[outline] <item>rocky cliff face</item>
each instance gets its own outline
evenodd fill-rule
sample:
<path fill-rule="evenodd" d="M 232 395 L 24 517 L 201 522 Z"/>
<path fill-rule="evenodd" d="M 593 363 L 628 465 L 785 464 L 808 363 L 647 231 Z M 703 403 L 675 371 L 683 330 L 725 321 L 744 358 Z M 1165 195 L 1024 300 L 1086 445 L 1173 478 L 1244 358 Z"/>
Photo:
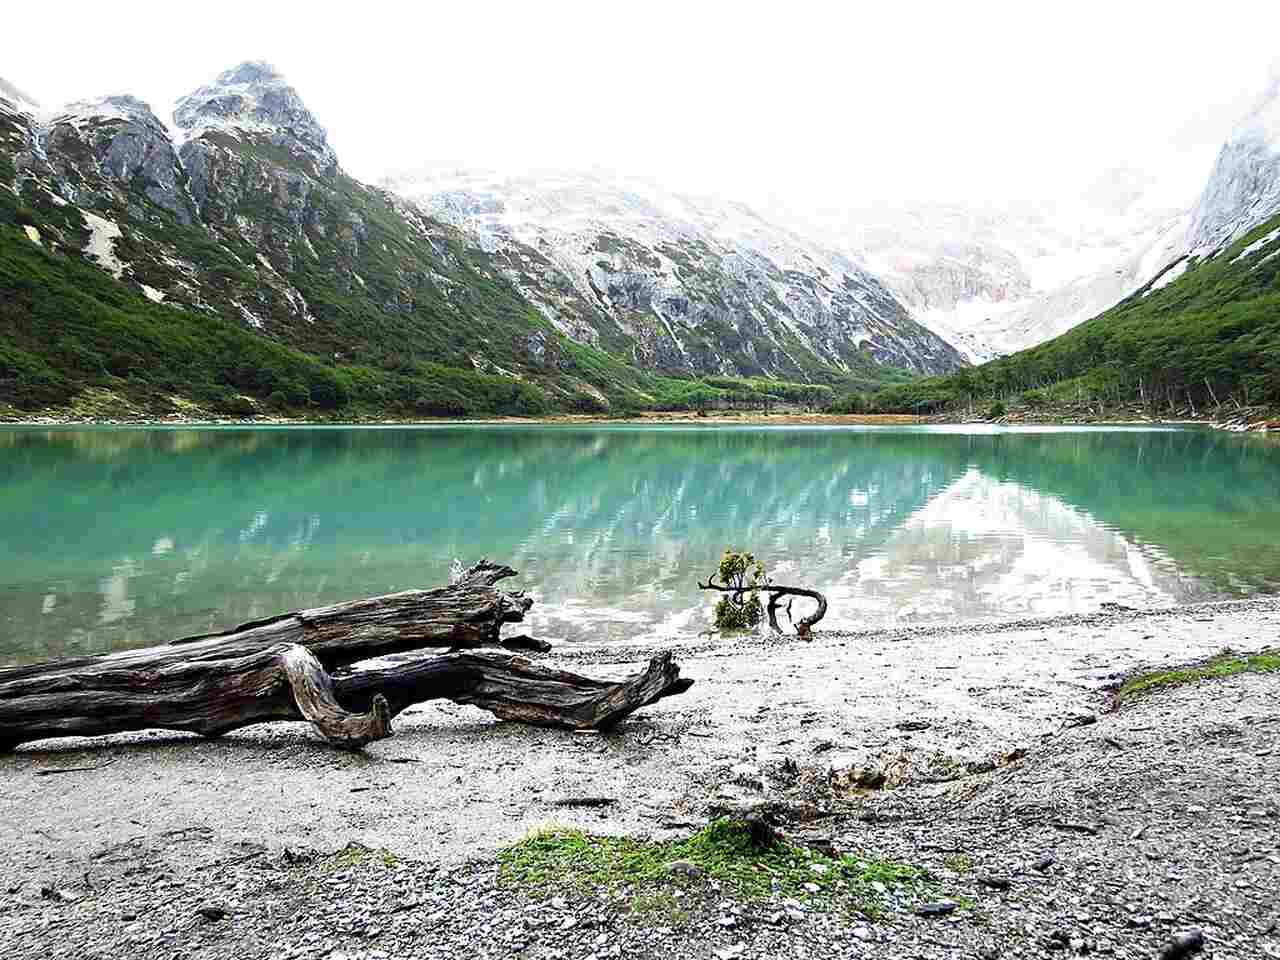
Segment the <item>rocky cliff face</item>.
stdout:
<path fill-rule="evenodd" d="M 645 181 L 600 174 L 553 172 L 517 177 L 478 171 L 410 174 L 390 178 L 385 185 L 417 202 L 428 215 L 457 225 L 500 264 L 505 275 L 561 331 L 580 342 L 599 345 L 642 366 L 669 372 L 761 375 L 804 380 L 823 364 L 854 373 L 872 365 L 890 365 L 925 373 L 947 372 L 963 364 L 958 352 L 912 318 L 879 280 L 851 259 L 764 219 L 743 205 L 677 195 Z"/>
<path fill-rule="evenodd" d="M 180 161 L 166 128 L 145 103 L 130 96 L 114 96 L 92 101 L 73 103 L 42 126 L 39 132 L 40 146 L 48 163 L 47 172 L 59 186 L 60 194 L 70 202 L 95 204 L 128 203 L 130 194 L 136 192 L 174 215 L 181 223 L 191 224 L 195 211 Z"/>
<path fill-rule="evenodd" d="M 1280 211 L 1280 68 L 1276 69 L 1264 92 L 1253 108 L 1234 129 L 1218 156 L 1208 182 L 1195 208 L 1187 231 L 1185 247 L 1187 253 L 1201 257 L 1211 256 Z"/>

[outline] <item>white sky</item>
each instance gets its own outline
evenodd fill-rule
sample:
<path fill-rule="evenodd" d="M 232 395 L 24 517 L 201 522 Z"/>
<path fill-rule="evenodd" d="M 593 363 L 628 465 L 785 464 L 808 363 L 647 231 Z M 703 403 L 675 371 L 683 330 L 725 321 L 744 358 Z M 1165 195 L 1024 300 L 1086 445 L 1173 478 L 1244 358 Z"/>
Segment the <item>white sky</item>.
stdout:
<path fill-rule="evenodd" d="M 0 75 L 48 105 L 106 93 L 134 92 L 166 119 L 173 100 L 243 59 L 269 59 L 287 75 L 324 126 L 346 169 L 369 181 L 395 169 L 479 166 L 505 169 L 601 167 L 657 179 L 670 187 L 789 207 L 957 202 L 979 207 L 1069 196 L 1104 169 L 1127 165 L 1174 177 L 1193 201 L 1220 142 L 1263 85 L 1268 67 L 1280 54 L 1280 2 L 1251 0 L 1209 6 L 1198 2 L 957 3 L 715 2 L 684 0 L 365 3 L 221 2 L 197 5 L 132 0 L 124 5 L 72 0 L 60 4 L 12 3 L 3 18 L 6 36 L 44 38 L 5 45 Z"/>

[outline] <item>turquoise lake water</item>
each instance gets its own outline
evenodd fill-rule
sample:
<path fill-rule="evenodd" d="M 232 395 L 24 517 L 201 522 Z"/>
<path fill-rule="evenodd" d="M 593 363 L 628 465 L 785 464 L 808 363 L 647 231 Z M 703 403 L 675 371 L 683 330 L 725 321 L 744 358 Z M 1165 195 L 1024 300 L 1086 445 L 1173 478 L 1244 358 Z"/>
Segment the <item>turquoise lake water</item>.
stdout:
<path fill-rule="evenodd" d="M 527 631 L 562 641 L 687 638 L 709 628 L 711 600 L 696 590 L 726 546 L 755 550 L 777 580 L 821 588 L 832 603 L 823 627 L 840 628 L 1091 611 L 1104 602 L 1151 606 L 1280 590 L 1280 445 L 1263 439 L 1201 430 L 940 427 L 925 428 L 448 426 L 427 428 L 0 429 L 0 663 L 106 650 L 167 640 L 293 609 L 445 582 L 451 562 L 489 556 L 522 572 L 510 585 L 536 597 Z"/>

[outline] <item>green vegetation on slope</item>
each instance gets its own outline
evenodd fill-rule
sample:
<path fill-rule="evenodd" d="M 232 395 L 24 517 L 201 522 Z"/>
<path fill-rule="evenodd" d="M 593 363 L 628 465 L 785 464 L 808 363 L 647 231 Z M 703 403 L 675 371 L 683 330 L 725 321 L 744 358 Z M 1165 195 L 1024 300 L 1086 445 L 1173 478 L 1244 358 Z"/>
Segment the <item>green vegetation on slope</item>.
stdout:
<path fill-rule="evenodd" d="M 1059 337 L 1035 348 L 946 376 L 924 378 L 869 394 L 842 397 L 834 406 L 845 411 L 933 413 L 962 407 L 990 411 L 996 403 L 1035 411 L 1070 404 L 1104 409 L 1137 402 L 1152 411 L 1179 412 L 1229 404 L 1244 406 L 1280 406 L 1280 255 L 1280 236 L 1242 258 L 1244 249 L 1280 228 L 1277 216 L 1207 261 L 1193 261 L 1183 276 L 1156 290 L 1157 279 L 1116 306 Z"/>
<path fill-rule="evenodd" d="M 106 387 L 139 402 L 157 414 L 172 412 L 167 397 L 178 394 L 216 413 L 249 414 L 257 409 L 246 396 L 280 409 L 389 408 L 397 412 L 447 415 L 477 412 L 544 412 L 549 406 L 543 390 L 509 379 L 435 364 L 422 364 L 406 375 L 360 366 L 336 366 L 252 332 L 234 320 L 155 303 L 81 259 L 44 251 L 11 224 L 0 224 L 0 399 L 27 411 L 67 403 L 86 385 Z M 0 218 L 6 198 L 0 193 Z"/>
<path fill-rule="evenodd" d="M 396 353 L 392 345 L 406 340 L 405 324 L 378 330 L 373 318 L 360 323 L 361 301 L 354 298 L 337 315 L 350 334 L 344 348 L 381 363 L 343 363 L 321 359 L 336 344 L 316 334 L 294 347 L 255 333 L 238 320 L 169 303 L 158 304 L 78 256 L 52 252 L 30 240 L 21 227 L 38 217 L 0 190 L 0 402 L 30 411 L 67 404 L 87 385 L 110 389 L 157 416 L 175 412 L 170 397 L 185 397 L 212 413 L 243 416 L 269 409 L 325 415 L 454 416 L 494 414 L 537 415 L 555 411 L 601 412 L 645 409 L 694 410 L 722 404 L 759 405 L 781 401 L 823 405 L 833 396 L 831 386 L 729 378 L 682 380 L 643 372 L 596 350 L 561 339 L 562 358 L 553 372 L 517 379 L 449 363 L 456 358 L 424 336 L 420 347 Z M 558 337 L 543 320 L 527 320 L 528 331 Z M 325 302 L 317 287 L 306 288 L 318 311 Z M 483 297 L 486 287 L 476 279 L 469 295 Z"/>
<path fill-rule="evenodd" d="M 1115 703 L 1120 704 L 1155 691 L 1205 680 L 1232 676 L 1243 673 L 1269 673 L 1280 672 L 1280 649 L 1271 649 L 1252 655 L 1237 655 L 1228 650 L 1202 663 L 1168 670 L 1157 671 L 1136 675 L 1125 681 L 1116 694 Z"/>

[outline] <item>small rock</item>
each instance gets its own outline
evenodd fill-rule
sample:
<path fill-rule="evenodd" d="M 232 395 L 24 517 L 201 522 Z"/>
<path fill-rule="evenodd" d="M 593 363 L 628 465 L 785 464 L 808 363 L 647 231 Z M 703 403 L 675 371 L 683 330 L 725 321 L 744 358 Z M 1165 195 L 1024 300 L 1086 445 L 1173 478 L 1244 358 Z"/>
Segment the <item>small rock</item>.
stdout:
<path fill-rule="evenodd" d="M 1101 829 L 1101 825 L 1096 823 L 1076 821 L 1054 821 L 1053 826 L 1058 829 L 1070 832 L 1086 833 L 1092 835 L 1097 835 Z"/>
<path fill-rule="evenodd" d="M 860 924 L 852 928 L 851 933 L 853 937 L 863 942 L 873 942 L 877 939 L 874 931 L 870 926 Z"/>
<path fill-rule="evenodd" d="M 1004 891 L 1010 889 L 1011 882 L 1006 878 L 996 876 L 984 875 L 977 878 L 979 883 L 987 887 L 997 890 Z"/>
<path fill-rule="evenodd" d="M 226 918 L 228 914 L 226 909 L 220 905 L 216 904 L 204 904 L 197 909 L 198 914 L 208 921 L 213 922 L 219 921 Z"/>
<path fill-rule="evenodd" d="M 828 873 L 830 869 L 828 865 L 820 863 L 812 863 L 809 868 L 811 872 L 819 876 L 824 876 Z"/>
<path fill-rule="evenodd" d="M 899 730 L 915 732 L 929 729 L 931 726 L 930 722 L 922 719 L 909 719 L 898 722 L 895 726 Z"/>
<path fill-rule="evenodd" d="M 1055 861 L 1053 856 L 1045 856 L 1031 863 L 1032 869 L 1042 873 L 1048 871 Z"/>
<path fill-rule="evenodd" d="M 691 862 L 686 860 L 677 860 L 669 863 L 664 867 L 668 874 L 683 876 L 692 879 L 702 877 L 704 870 Z"/>
<path fill-rule="evenodd" d="M 1166 946 L 1161 953 L 1161 960 L 1181 960 L 1202 950 L 1205 943 L 1205 937 L 1201 930 L 1193 928 L 1177 934 Z"/>
<path fill-rule="evenodd" d="M 941 916 L 949 914 L 958 908 L 958 904 L 953 901 L 946 900 L 942 901 L 922 904 L 915 911 L 917 915 L 925 917 Z"/>
<path fill-rule="evenodd" d="M 884 771 L 877 765 L 872 764 L 865 767 L 855 768 L 853 782 L 858 786 L 869 789 L 876 789 L 884 785 L 886 778 Z"/>

